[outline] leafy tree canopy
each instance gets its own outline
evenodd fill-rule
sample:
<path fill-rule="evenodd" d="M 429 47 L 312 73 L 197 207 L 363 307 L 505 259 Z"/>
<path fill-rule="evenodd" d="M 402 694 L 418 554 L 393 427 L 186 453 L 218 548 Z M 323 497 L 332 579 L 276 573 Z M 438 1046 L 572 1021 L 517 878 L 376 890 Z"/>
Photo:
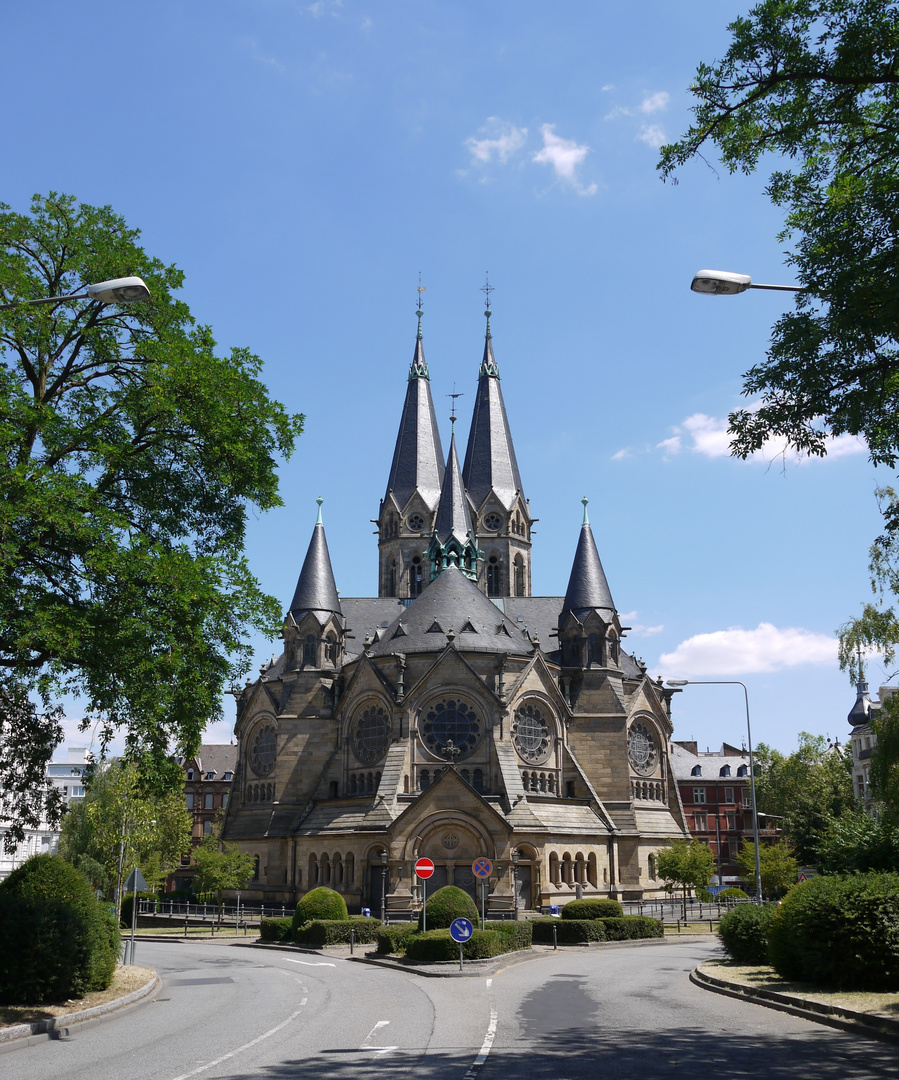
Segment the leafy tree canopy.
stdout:
<path fill-rule="evenodd" d="M 770 898 L 782 895 L 797 881 L 798 871 L 798 863 L 790 845 L 783 841 L 772 844 L 761 844 L 759 848 L 759 862 L 763 895 Z M 755 882 L 755 847 L 752 841 L 744 839 L 737 856 L 737 864 L 744 881 Z"/>
<path fill-rule="evenodd" d="M 657 873 L 659 878 L 673 886 L 680 886 L 684 891 L 685 896 L 688 888 L 704 888 L 709 884 L 715 871 L 715 857 L 708 845 L 698 840 L 674 840 L 669 846 L 659 850 L 657 854 Z"/>
<path fill-rule="evenodd" d="M 236 844 L 222 841 L 215 832 L 204 837 L 194 852 L 197 870 L 194 882 L 194 888 L 197 893 L 214 893 L 220 903 L 222 890 L 238 890 L 244 888 L 251 879 L 254 872 L 254 855 L 242 852 Z"/>
<path fill-rule="evenodd" d="M 261 592 L 242 555 L 247 512 L 279 506 L 275 461 L 290 454 L 303 423 L 267 395 L 258 358 L 242 347 L 219 356 L 210 328 L 197 324 L 176 293 L 184 281 L 181 271 L 146 254 L 135 230 L 110 208 L 87 206 L 66 195 L 34 197 L 29 214 L 19 214 L 0 204 L 0 302 L 70 295 L 90 283 L 137 274 L 149 284 L 150 301 L 120 306 L 75 300 L 0 310 L 0 649 L 0 789 L 12 794 L 10 844 L 49 807 L 25 793 L 42 790 L 45 765 L 61 736 L 59 698 L 74 694 L 86 704 L 84 727 L 99 724 L 105 744 L 119 727 L 125 730 L 128 754 L 141 760 L 144 777 L 157 784 L 180 782 L 181 771 L 168 760 L 172 749 L 194 753 L 205 725 L 219 716 L 221 693 L 250 665 L 246 635 L 251 628 L 272 633 L 280 613 L 276 601 Z"/>
<path fill-rule="evenodd" d="M 896 256 L 899 213 L 899 6 L 895 0 L 764 0 L 730 25 L 731 45 L 721 62 L 700 65 L 692 86 L 695 122 L 680 141 L 662 148 L 659 168 L 665 178 L 712 143 L 729 171 L 753 172 L 766 153 L 778 159 L 766 192 L 786 214 L 781 240 L 790 244 L 787 256 L 806 292 L 798 294 L 795 309 L 776 322 L 768 358 L 745 374 L 744 394 L 761 397 L 761 408 L 737 411 L 730 416 L 733 453 L 744 457 L 759 449 L 770 436 L 781 436 L 801 452 L 824 455 L 828 434 L 854 433 L 866 439 L 872 461 L 894 465 L 899 454 L 899 261 Z"/>
<path fill-rule="evenodd" d="M 834 820 L 855 808 L 851 782 L 851 759 L 844 749 L 830 746 L 824 737 L 800 732 L 798 749 L 788 756 L 762 743 L 756 748 L 755 757 L 759 774 L 755 780 L 759 812 L 773 816 L 801 862 L 808 865 L 817 865 L 821 838 Z"/>
<path fill-rule="evenodd" d="M 820 868 L 824 873 L 838 874 L 899 871 L 899 826 L 884 818 L 877 820 L 863 810 L 859 809 L 842 816 L 832 823 L 822 838 L 819 846 Z"/>

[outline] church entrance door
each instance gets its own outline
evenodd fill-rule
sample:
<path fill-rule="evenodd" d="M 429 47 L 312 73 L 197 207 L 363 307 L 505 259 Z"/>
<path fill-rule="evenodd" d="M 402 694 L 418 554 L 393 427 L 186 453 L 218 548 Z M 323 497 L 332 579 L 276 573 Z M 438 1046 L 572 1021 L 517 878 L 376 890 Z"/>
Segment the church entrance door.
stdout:
<path fill-rule="evenodd" d="M 530 865 L 520 864 L 517 870 L 517 884 L 518 906 L 519 910 L 529 910 L 532 905 L 532 890 L 531 885 L 532 877 Z"/>
<path fill-rule="evenodd" d="M 477 885 L 477 880 L 470 867 L 466 866 L 456 866 L 454 869 L 454 879 L 453 884 L 464 891 L 478 904 Z"/>

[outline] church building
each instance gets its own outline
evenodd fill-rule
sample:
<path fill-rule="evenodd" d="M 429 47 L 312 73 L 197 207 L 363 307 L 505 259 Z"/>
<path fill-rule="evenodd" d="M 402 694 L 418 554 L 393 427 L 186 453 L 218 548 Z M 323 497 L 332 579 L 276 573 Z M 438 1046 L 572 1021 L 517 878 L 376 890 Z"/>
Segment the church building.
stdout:
<path fill-rule="evenodd" d="M 576 896 L 636 899 L 661 895 L 655 852 L 687 829 L 669 757 L 671 693 L 621 646 L 624 633 L 588 520 L 586 499 L 565 596 L 531 595 L 532 516 L 517 462 L 491 337 L 490 310 L 473 414 L 461 464 L 453 425 L 448 454 L 442 449 L 424 353 L 419 306 L 418 330 L 392 463 L 378 514 L 378 596 L 349 599 L 338 594 L 320 510 L 282 629 L 283 653 L 237 696 L 238 758 L 223 836 L 255 856 L 255 878 L 243 895 L 256 902 L 293 904 L 307 890 L 325 884 L 343 894 L 351 912 L 366 907 L 401 918 L 418 909 L 423 891 L 413 866 L 423 856 L 436 864 L 427 891 L 452 883 L 475 895 L 474 859 L 489 859 L 487 911 L 499 916 L 562 904 Z"/>

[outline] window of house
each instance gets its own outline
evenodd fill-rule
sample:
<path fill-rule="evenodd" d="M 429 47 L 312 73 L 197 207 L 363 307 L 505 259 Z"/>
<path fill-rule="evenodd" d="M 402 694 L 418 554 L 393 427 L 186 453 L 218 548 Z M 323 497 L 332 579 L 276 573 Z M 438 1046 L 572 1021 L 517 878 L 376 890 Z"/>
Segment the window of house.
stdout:
<path fill-rule="evenodd" d="M 706 812 L 696 812 L 694 815 L 694 831 L 699 832 L 704 832 L 708 831 L 708 818 Z"/>
<path fill-rule="evenodd" d="M 725 787 L 724 792 L 724 802 L 731 805 L 734 801 L 734 787 Z"/>
<path fill-rule="evenodd" d="M 698 777 L 702 775 L 702 769 L 701 765 L 695 765 L 691 771 L 691 776 Z"/>
<path fill-rule="evenodd" d="M 229 772 L 225 772 L 222 779 L 229 782 L 233 779 L 233 772 L 227 771 Z"/>
<path fill-rule="evenodd" d="M 226 808 L 229 803 L 229 793 L 225 792 L 222 797 L 222 808 Z"/>
<path fill-rule="evenodd" d="M 214 809 L 214 795 L 208 792 L 204 797 L 204 809 L 209 810 Z"/>
<path fill-rule="evenodd" d="M 719 771 L 719 776 L 724 777 L 729 777 L 731 774 L 731 769 L 729 765 L 724 765 Z"/>
<path fill-rule="evenodd" d="M 193 793 L 187 793 L 185 796 L 185 805 L 188 810 L 192 810 L 194 806 L 195 797 Z"/>
<path fill-rule="evenodd" d="M 706 804 L 706 789 L 703 787 L 693 787 L 693 803 L 698 804 Z"/>
<path fill-rule="evenodd" d="M 728 813 L 725 815 L 726 821 L 726 829 L 729 831 L 735 831 L 737 826 L 736 825 L 736 815 L 733 813 Z"/>
<path fill-rule="evenodd" d="M 742 788 L 742 803 L 745 808 L 751 806 L 751 788 Z"/>
<path fill-rule="evenodd" d="M 194 769 L 191 768 L 187 770 L 187 781 L 193 781 L 194 779 L 195 773 Z"/>
<path fill-rule="evenodd" d="M 203 832 L 204 836 L 212 835 L 213 830 L 213 822 L 205 821 L 203 827 Z"/>

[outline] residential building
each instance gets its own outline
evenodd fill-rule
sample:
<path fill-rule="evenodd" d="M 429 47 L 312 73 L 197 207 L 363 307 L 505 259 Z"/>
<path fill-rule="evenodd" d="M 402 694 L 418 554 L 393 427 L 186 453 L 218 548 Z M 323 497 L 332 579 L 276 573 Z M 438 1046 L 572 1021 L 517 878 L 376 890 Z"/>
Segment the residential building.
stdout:
<path fill-rule="evenodd" d="M 178 759 L 185 773 L 184 791 L 186 808 L 193 814 L 192 844 L 196 846 L 207 835 L 213 832 L 228 806 L 237 756 L 237 747 L 232 744 L 202 744 L 194 757 Z M 191 889 L 195 871 L 190 856 L 184 855 L 180 869 L 169 878 L 169 888 Z"/>

